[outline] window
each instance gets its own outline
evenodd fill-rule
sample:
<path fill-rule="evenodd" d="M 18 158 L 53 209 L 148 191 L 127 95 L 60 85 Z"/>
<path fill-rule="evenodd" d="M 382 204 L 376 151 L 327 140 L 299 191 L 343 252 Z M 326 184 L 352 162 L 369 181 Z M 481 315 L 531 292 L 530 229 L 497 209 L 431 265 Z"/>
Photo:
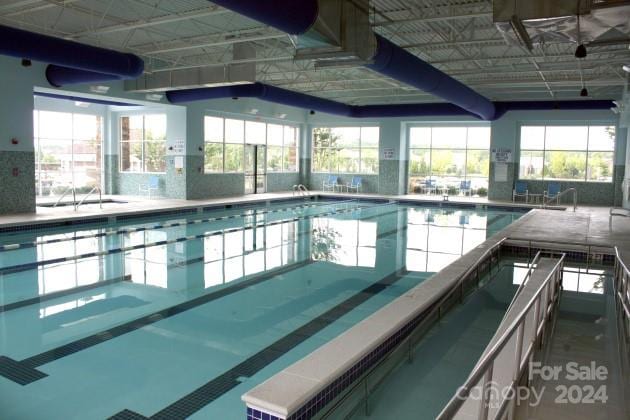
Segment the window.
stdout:
<path fill-rule="evenodd" d="M 582 126 L 521 126 L 520 150 L 519 179 L 546 180 L 562 180 L 604 182 L 612 182 L 614 159 L 615 127 L 603 125 Z"/>
<path fill-rule="evenodd" d="M 290 126 L 209 116 L 204 117 L 205 163 L 205 173 L 243 172 L 244 144 L 258 144 L 267 146 L 267 172 L 297 172 L 297 140 L 299 133 L 298 128 Z"/>
<path fill-rule="evenodd" d="M 74 186 L 78 192 L 89 192 L 92 188 L 101 186 L 102 160 L 102 117 L 93 115 L 43 111 L 35 110 L 33 115 L 34 119 L 34 139 L 36 174 L 36 192 L 38 196 L 61 195 L 69 186 Z"/>
<path fill-rule="evenodd" d="M 166 138 L 166 116 L 161 114 L 154 115 L 145 115 L 123 116 L 120 120 L 121 129 L 120 146 L 120 170 L 123 172 L 137 172 L 158 173 L 165 172 Z"/>
<path fill-rule="evenodd" d="M 409 129 L 409 193 L 420 193 L 425 191 L 429 179 L 437 189 L 459 191 L 463 181 L 470 182 L 469 188 L 481 195 L 487 194 L 489 166 L 490 126 L 416 126 Z"/>
<path fill-rule="evenodd" d="M 379 167 L 378 151 L 379 143 L 379 127 L 339 127 L 335 128 L 325 127 L 313 128 L 313 161 L 312 172 L 377 174 Z"/>

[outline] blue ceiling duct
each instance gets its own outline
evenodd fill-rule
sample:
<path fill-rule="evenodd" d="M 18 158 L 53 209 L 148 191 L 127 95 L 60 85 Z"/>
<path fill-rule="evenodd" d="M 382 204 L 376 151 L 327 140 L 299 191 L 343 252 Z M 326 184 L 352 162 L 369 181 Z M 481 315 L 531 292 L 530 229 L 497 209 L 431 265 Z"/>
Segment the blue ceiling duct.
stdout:
<path fill-rule="evenodd" d="M 212 0 L 212 2 L 233 11 L 292 35 L 301 35 L 308 31 L 315 22 L 318 16 L 318 0 L 267 0 L 263 1 L 257 0 Z"/>
<path fill-rule="evenodd" d="M 47 70 L 52 76 L 51 84 L 58 86 L 62 84 L 103 81 L 115 79 L 136 78 L 144 72 L 144 61 L 135 55 L 92 46 L 0 25 L 0 54 L 20 58 L 24 58 L 52 64 L 52 70 Z"/>
<path fill-rule="evenodd" d="M 372 64 L 366 64 L 367 68 L 394 79 L 432 94 L 460 107 L 486 120 L 494 119 L 495 108 L 492 102 L 463 84 L 386 39 L 375 33 L 377 43 L 377 47 Z M 271 0 L 267 1 L 253 0 L 213 0 L 214 3 L 293 35 L 299 35 L 308 31 L 316 20 L 318 12 L 318 0 L 297 1 L 293 0 Z"/>
<path fill-rule="evenodd" d="M 51 85 L 57 87 L 61 87 L 66 85 L 84 83 L 95 83 L 116 80 L 121 80 L 126 79 L 121 76 L 117 75 L 100 73 L 66 67 L 65 67 L 52 64 L 47 66 L 45 72 L 46 78 Z"/>
<path fill-rule="evenodd" d="M 465 85 L 427 63 L 376 33 L 377 45 L 377 51 L 373 59 L 374 63 L 365 66 L 379 73 L 439 97 L 466 110 L 479 116 L 486 121 L 494 118 L 495 108 L 492 102 Z"/>
<path fill-rule="evenodd" d="M 467 111 L 458 106 L 448 103 L 430 103 L 352 106 L 334 101 L 259 83 L 210 88 L 204 88 L 169 91 L 166 96 L 171 103 L 177 104 L 205 100 L 232 98 L 254 98 L 280 104 L 351 118 L 422 117 L 447 117 L 454 116 L 480 118 L 475 114 Z M 540 110 L 609 109 L 614 105 L 611 100 L 576 100 L 574 101 L 538 101 L 496 102 L 497 111 L 490 120 L 498 119 L 507 112 L 513 110 Z"/>

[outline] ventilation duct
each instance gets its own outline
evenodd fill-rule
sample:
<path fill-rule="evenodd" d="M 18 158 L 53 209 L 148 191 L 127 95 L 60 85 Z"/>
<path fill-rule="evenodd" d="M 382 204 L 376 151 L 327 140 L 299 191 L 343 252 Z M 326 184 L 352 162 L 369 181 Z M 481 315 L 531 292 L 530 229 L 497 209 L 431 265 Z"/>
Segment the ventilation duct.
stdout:
<path fill-rule="evenodd" d="M 231 86 L 215 88 L 205 88 L 171 91 L 166 93 L 167 99 L 172 103 L 177 104 L 205 100 L 233 98 L 255 98 L 266 101 L 350 118 L 367 118 L 441 116 L 459 116 L 478 117 L 457 106 L 447 103 L 436 103 L 353 106 L 334 101 L 259 83 L 247 85 Z M 498 118 L 511 110 L 598 109 L 608 109 L 613 105 L 613 101 L 564 101 L 560 102 L 544 101 L 496 102 L 497 111 L 493 119 Z"/>
<path fill-rule="evenodd" d="M 195 87 L 215 87 L 244 84 L 250 84 L 256 82 L 256 65 L 254 61 L 256 54 L 255 46 L 250 43 L 237 43 L 232 46 L 232 57 L 234 61 L 249 60 L 252 62 L 227 64 L 220 66 L 213 66 L 152 73 L 144 75 L 137 79 L 125 81 L 125 90 L 136 92 L 158 92 L 176 89 L 183 89 Z"/>
<path fill-rule="evenodd" d="M 626 1 L 613 0 L 609 1 L 603 0 L 596 1 L 590 0 L 556 0 L 552 1 L 540 0 L 529 1 L 501 0 L 494 0 L 493 5 L 493 20 L 496 26 L 508 43 L 515 44 L 522 44 L 524 36 L 516 30 L 514 22 L 517 22 L 533 45 L 538 45 L 548 43 L 583 43 L 587 45 L 605 45 L 630 43 L 630 3 Z"/>
<path fill-rule="evenodd" d="M 51 77 L 51 84 L 60 86 L 62 81 L 65 84 L 129 78 L 135 78 L 142 74 L 144 67 L 143 61 L 135 55 L 87 45 L 5 26 L 0 26 L 0 54 L 20 58 L 24 58 L 52 64 L 52 69 L 47 70 L 47 76 Z M 79 82 L 74 82 L 75 78 Z"/>
<path fill-rule="evenodd" d="M 463 84 L 382 37 L 369 32 L 367 39 L 357 41 L 369 44 L 374 41 L 376 50 L 367 67 L 377 72 L 437 96 L 487 120 L 493 119 L 495 110 L 492 102 Z M 276 0 L 262 2 L 258 0 L 217 0 L 212 2 L 293 35 L 298 35 L 298 48 L 302 39 L 307 39 L 312 44 L 314 39 L 318 39 L 322 45 L 335 40 L 329 35 L 335 31 L 334 19 L 326 14 L 319 13 L 320 10 L 329 11 L 334 7 L 321 7 L 335 2 L 350 3 L 342 0 L 307 0 L 298 2 L 293 0 Z M 327 31 L 317 32 L 320 27 L 325 27 Z M 339 19 L 341 27 L 346 23 Z M 355 23 L 362 21 L 358 18 Z"/>

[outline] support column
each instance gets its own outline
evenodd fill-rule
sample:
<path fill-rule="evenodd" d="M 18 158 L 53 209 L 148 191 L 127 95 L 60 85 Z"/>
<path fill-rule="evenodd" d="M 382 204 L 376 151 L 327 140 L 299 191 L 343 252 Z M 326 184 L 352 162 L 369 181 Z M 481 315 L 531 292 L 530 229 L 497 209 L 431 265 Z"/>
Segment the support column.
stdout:
<path fill-rule="evenodd" d="M 379 160 L 378 194 L 397 195 L 406 193 L 407 175 L 406 170 L 407 168 L 406 125 L 397 120 L 383 120 L 380 125 Z"/>

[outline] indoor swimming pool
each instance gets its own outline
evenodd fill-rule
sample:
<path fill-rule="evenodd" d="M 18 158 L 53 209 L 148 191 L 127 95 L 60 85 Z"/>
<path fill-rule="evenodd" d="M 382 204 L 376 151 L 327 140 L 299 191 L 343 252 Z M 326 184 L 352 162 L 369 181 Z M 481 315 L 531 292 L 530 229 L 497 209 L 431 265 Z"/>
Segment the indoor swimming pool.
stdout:
<path fill-rule="evenodd" d="M 419 205 L 383 201 L 302 199 L 184 212 L 146 218 L 119 218 L 115 223 L 74 225 L 0 233 L 0 418 L 19 419 L 185 418 L 244 419 L 245 411 L 241 395 L 362 320 L 423 281 L 522 216 L 525 210 L 479 206 Z"/>

